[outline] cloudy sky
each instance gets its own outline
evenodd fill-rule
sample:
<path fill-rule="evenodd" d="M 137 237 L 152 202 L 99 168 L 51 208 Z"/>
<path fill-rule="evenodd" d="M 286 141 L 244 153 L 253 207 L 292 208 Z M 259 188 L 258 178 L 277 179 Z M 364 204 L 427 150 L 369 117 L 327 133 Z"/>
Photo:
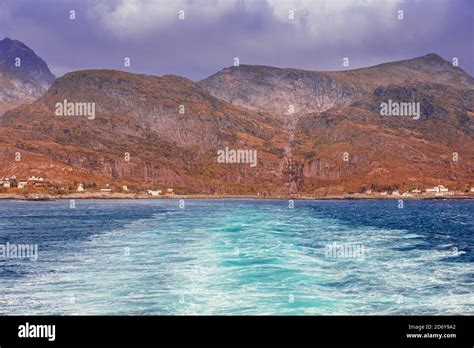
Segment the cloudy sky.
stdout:
<path fill-rule="evenodd" d="M 107 68 L 156 75 L 175 74 L 198 80 L 234 63 L 234 56 L 239 58 L 241 64 L 255 64 L 318 70 L 342 70 L 342 58 L 348 57 L 352 69 L 384 62 L 415 57 L 434 52 L 449 60 L 456 56 L 462 68 L 474 76 L 474 0 L 212 0 L 1 0 L 0 5 L 0 39 L 7 37 L 23 41 L 45 60 L 54 74 L 58 76 L 73 70 Z M 123 67 L 124 57 L 131 57 L 131 67 Z M 76 19 L 70 20 L 70 10 L 75 10 Z M 184 19 L 179 18 L 180 10 L 184 10 Z M 398 19 L 400 9 L 404 18 Z M 294 18 L 290 18 L 290 11 L 294 12 Z"/>

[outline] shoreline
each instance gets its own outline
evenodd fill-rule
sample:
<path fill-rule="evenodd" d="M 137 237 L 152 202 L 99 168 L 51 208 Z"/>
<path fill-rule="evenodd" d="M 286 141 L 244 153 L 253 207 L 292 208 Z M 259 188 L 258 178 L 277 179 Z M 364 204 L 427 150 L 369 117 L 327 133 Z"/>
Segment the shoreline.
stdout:
<path fill-rule="evenodd" d="M 460 199 L 465 200 L 474 199 L 474 194 L 454 195 L 445 195 L 441 196 L 429 195 L 405 196 L 388 196 L 373 194 L 351 194 L 323 196 L 297 195 L 266 196 L 250 195 L 206 195 L 202 194 L 182 195 L 175 194 L 171 195 L 150 196 L 146 194 L 122 193 L 76 193 L 56 195 L 44 194 L 14 194 L 0 193 L 0 200 L 15 200 L 38 201 L 47 201 L 79 199 L 80 200 L 94 199 L 113 200 L 152 200 L 175 199 L 245 199 L 268 200 L 433 200 Z"/>

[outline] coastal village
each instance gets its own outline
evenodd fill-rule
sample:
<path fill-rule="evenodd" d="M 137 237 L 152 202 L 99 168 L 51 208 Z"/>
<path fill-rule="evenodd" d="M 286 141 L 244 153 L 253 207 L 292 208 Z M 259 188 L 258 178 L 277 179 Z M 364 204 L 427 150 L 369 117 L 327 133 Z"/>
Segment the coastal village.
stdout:
<path fill-rule="evenodd" d="M 1 192 L 7 193 L 15 191 L 19 193 L 23 191 L 31 190 L 39 192 L 48 191 L 49 189 L 53 189 L 59 191 L 59 193 L 98 193 L 106 195 L 116 193 L 133 193 L 145 195 L 152 197 L 163 196 L 174 196 L 174 188 L 169 188 L 162 190 L 153 188 L 145 190 L 130 190 L 127 185 L 116 186 L 112 186 L 108 184 L 104 185 L 104 187 L 96 187 L 95 183 L 92 187 L 87 187 L 87 185 L 83 183 L 77 183 L 72 191 L 70 188 L 63 187 L 59 187 L 43 177 L 30 176 L 26 179 L 18 179 L 15 175 L 4 178 L 0 178 L 0 188 Z"/>
<path fill-rule="evenodd" d="M 94 194 L 103 197 L 111 196 L 120 194 L 124 195 L 131 194 L 147 197 L 167 197 L 174 196 L 175 192 L 173 188 L 159 189 L 155 188 L 141 189 L 129 189 L 127 185 L 114 185 L 106 184 L 102 187 L 92 184 L 76 183 L 72 186 L 64 187 L 59 187 L 43 177 L 31 176 L 24 179 L 19 179 L 15 175 L 5 178 L 0 178 L 0 193 L 15 193 L 20 194 L 24 191 L 30 191 L 38 193 L 47 193 L 53 190 L 60 195 L 65 194 L 69 195 L 74 194 L 79 197 L 82 194 Z M 423 189 L 417 188 L 405 191 L 398 190 L 386 191 L 365 190 L 361 192 L 347 194 L 352 197 L 373 198 L 413 198 L 460 197 L 474 197 L 474 186 L 463 192 L 450 189 L 442 184 L 432 187 L 428 187 Z"/>

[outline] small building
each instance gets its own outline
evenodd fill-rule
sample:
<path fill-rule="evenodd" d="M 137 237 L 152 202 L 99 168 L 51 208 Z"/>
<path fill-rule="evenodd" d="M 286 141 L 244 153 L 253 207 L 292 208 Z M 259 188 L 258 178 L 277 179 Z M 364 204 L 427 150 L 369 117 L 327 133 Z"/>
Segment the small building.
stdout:
<path fill-rule="evenodd" d="M 78 185 L 77 192 L 85 192 L 84 185 L 85 184 L 79 183 Z"/>
<path fill-rule="evenodd" d="M 174 192 L 172 188 L 168 188 L 166 191 L 166 194 L 169 195 L 174 195 Z"/>
<path fill-rule="evenodd" d="M 387 191 L 382 191 L 384 192 L 380 192 L 380 195 L 387 195 Z"/>
<path fill-rule="evenodd" d="M 474 192 L 474 188 L 473 186 L 470 190 L 470 192 Z"/>
<path fill-rule="evenodd" d="M 122 188 L 122 190 L 128 192 L 129 190 L 127 186 L 128 185 L 123 185 Z"/>
<path fill-rule="evenodd" d="M 36 187 L 45 187 L 47 183 L 46 183 L 45 179 L 41 177 L 31 176 L 30 176 L 27 181 L 27 184 Z"/>
<path fill-rule="evenodd" d="M 396 190 L 392 192 L 392 196 L 400 196 L 400 194 L 398 190 Z"/>
<path fill-rule="evenodd" d="M 147 194 L 153 196 L 158 196 L 163 192 L 160 190 L 147 190 Z"/>
<path fill-rule="evenodd" d="M 414 193 L 418 194 L 422 192 L 420 189 L 416 188 L 410 191 L 413 193 Z"/>
<path fill-rule="evenodd" d="M 412 197 L 413 195 L 413 194 L 407 191 L 408 192 L 404 192 L 402 195 L 402 197 Z"/>
<path fill-rule="evenodd" d="M 3 187 L 6 188 L 10 188 L 11 186 L 10 180 L 9 178 L 5 178 L 3 181 Z"/>
<path fill-rule="evenodd" d="M 28 182 L 25 180 L 21 180 L 23 181 L 19 181 L 17 185 L 17 186 L 19 189 L 23 189 L 27 186 Z"/>
<path fill-rule="evenodd" d="M 426 189 L 426 192 L 429 193 L 446 193 L 450 190 L 442 185 L 439 185 L 432 188 Z"/>
<path fill-rule="evenodd" d="M 109 193 L 113 190 L 109 188 L 103 188 L 99 190 L 101 191 L 99 192 L 108 193 Z"/>
<path fill-rule="evenodd" d="M 367 189 L 365 193 L 368 194 L 372 194 L 372 190 L 369 189 L 368 191 Z"/>

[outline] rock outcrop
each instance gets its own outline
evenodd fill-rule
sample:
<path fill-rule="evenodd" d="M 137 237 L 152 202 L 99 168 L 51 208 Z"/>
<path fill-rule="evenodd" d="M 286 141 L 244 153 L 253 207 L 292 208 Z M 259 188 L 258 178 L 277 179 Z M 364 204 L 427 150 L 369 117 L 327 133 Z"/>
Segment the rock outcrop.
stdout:
<path fill-rule="evenodd" d="M 18 40 L 13 40 L 6 38 L 0 41 L 0 116 L 6 111 L 27 102 L 30 102 L 43 95 L 55 79 L 55 77 L 50 71 L 47 65 L 41 58 L 36 55 L 34 51 Z"/>

